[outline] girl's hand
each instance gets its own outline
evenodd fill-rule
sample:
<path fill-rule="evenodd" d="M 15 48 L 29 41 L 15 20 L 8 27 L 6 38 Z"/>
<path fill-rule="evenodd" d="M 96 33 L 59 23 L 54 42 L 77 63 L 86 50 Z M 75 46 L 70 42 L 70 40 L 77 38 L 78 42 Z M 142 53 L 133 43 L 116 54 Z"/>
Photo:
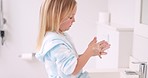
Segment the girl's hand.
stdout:
<path fill-rule="evenodd" d="M 98 55 L 101 59 L 102 58 L 101 55 L 105 55 L 108 54 L 104 51 L 110 48 L 110 44 L 109 44 L 104 40 L 99 42 L 95 44 L 98 44 L 93 48 L 95 53 L 94 52 L 94 56 Z"/>
<path fill-rule="evenodd" d="M 98 46 L 97 45 L 97 38 L 95 36 L 94 38 L 89 44 L 87 49 L 90 53 L 90 56 L 93 56 L 94 54 L 94 47 Z"/>
<path fill-rule="evenodd" d="M 108 54 L 104 51 L 110 48 L 110 44 L 109 44 L 104 40 L 97 43 L 97 38 L 95 36 L 94 38 L 89 44 L 87 50 L 89 50 L 89 51 L 92 57 L 93 56 L 97 56 L 97 55 L 101 58 L 102 58 L 101 55 L 105 55 Z"/>

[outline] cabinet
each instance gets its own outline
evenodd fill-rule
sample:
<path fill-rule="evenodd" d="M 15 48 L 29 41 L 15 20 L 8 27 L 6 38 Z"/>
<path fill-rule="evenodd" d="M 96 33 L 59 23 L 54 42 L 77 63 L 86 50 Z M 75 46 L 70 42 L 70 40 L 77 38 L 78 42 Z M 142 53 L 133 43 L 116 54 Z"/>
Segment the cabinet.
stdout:
<path fill-rule="evenodd" d="M 129 67 L 129 56 L 131 55 L 132 51 L 132 46 L 133 42 L 132 44 L 133 38 L 133 28 L 123 27 L 119 26 L 121 27 L 110 25 L 103 25 L 99 24 L 97 28 L 97 37 L 98 41 L 103 40 L 104 40 L 108 41 L 111 45 L 110 49 L 107 50 L 107 52 L 108 54 L 104 56 L 103 55 L 103 59 L 97 60 L 97 64 L 96 67 L 100 69 L 100 68 L 109 69 L 122 68 Z"/>

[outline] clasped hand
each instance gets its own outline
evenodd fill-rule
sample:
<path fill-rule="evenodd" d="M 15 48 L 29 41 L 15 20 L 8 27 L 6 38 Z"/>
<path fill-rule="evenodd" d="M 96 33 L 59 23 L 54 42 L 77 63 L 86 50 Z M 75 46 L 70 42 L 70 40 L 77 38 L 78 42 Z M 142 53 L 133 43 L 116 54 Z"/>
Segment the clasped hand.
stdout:
<path fill-rule="evenodd" d="M 99 42 L 97 42 L 97 38 L 95 36 L 94 39 L 89 43 L 88 48 L 91 49 L 92 54 L 91 52 L 92 56 L 97 56 L 97 55 L 101 58 L 102 58 L 101 55 L 106 55 L 108 53 L 104 51 L 110 48 L 110 45 L 107 41 L 103 40 Z"/>

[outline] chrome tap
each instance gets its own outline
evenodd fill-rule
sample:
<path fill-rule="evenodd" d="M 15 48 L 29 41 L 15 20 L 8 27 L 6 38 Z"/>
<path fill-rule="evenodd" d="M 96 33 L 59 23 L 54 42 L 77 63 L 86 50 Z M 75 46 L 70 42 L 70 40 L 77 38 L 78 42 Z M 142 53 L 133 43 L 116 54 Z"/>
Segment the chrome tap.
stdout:
<path fill-rule="evenodd" d="M 139 71 L 125 71 L 127 75 L 138 75 L 139 77 L 140 78 L 147 78 L 147 63 L 145 62 L 131 62 L 134 64 L 139 64 Z"/>

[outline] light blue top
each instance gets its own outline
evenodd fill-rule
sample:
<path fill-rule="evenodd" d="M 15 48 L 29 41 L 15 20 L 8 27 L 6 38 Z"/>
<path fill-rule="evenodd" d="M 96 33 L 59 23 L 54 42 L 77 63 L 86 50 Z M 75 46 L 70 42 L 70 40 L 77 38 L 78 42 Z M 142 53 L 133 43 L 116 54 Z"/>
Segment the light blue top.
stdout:
<path fill-rule="evenodd" d="M 44 64 L 49 78 L 88 78 L 88 74 L 86 72 L 84 73 L 83 74 L 81 70 L 77 75 L 73 76 L 75 75 L 72 75 L 72 74 L 77 64 L 77 61 L 78 55 L 76 51 L 67 34 L 64 34 L 64 35 L 53 32 L 49 32 L 45 35 L 42 46 L 40 51 L 36 53 L 36 58 L 43 62 Z"/>

